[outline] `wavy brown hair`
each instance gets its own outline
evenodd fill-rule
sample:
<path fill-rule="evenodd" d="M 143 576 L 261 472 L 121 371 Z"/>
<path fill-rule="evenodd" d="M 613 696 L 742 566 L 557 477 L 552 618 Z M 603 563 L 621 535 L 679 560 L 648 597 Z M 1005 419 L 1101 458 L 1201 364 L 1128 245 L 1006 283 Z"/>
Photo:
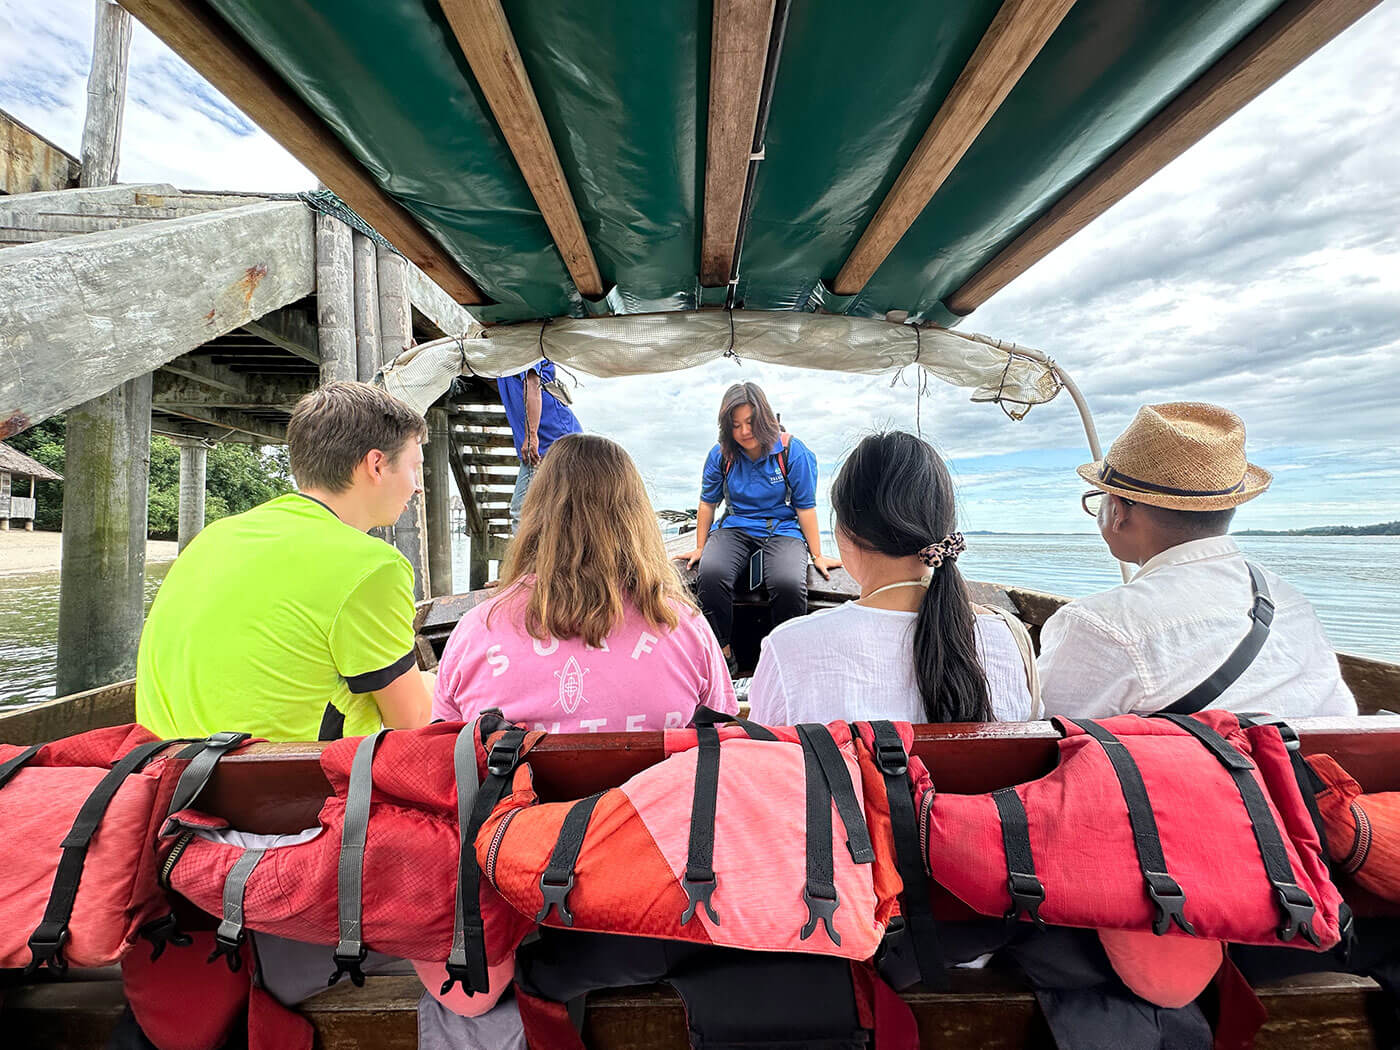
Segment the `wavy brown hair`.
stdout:
<path fill-rule="evenodd" d="M 732 432 L 732 413 L 739 407 L 746 404 L 753 408 L 752 428 L 763 454 L 767 455 L 780 437 L 781 426 L 762 389 L 754 382 L 740 382 L 729 387 L 723 396 L 718 416 L 718 437 L 723 457 L 732 462 L 746 454 L 734 439 Z"/>
<path fill-rule="evenodd" d="M 697 611 L 667 556 L 658 524 L 639 472 L 627 452 L 617 443 L 597 435 L 569 434 L 555 441 L 542 461 L 525 497 L 518 532 L 508 551 L 501 573 L 502 595 L 488 613 L 487 624 L 512 592 L 525 597 L 522 626 L 537 640 L 582 638 L 589 646 L 598 647 L 623 618 L 629 601 L 653 628 L 676 629 L 682 608 Z"/>

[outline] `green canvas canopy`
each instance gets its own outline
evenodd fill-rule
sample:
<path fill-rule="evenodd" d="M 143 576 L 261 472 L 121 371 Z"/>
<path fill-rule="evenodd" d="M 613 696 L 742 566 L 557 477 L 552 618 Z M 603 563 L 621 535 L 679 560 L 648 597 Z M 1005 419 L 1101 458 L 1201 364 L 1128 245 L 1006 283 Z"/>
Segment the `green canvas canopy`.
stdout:
<path fill-rule="evenodd" d="M 952 0 L 940 3 L 735 0 L 688 3 L 615 0 L 123 0 L 129 8 L 250 114 L 487 324 L 545 318 L 641 314 L 725 305 L 755 311 L 803 311 L 950 324 L 1176 155 L 1376 3 L 1372 0 Z M 740 215 L 736 230 L 707 235 L 706 209 Z M 713 246 L 730 272 L 704 272 Z"/>

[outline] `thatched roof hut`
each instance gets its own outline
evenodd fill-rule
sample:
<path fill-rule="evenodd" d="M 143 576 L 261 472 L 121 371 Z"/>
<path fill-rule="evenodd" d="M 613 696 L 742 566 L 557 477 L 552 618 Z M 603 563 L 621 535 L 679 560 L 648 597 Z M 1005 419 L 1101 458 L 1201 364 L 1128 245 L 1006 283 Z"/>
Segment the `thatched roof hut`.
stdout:
<path fill-rule="evenodd" d="M 36 480 L 55 481 L 62 481 L 63 477 L 32 458 L 0 441 L 0 472 L 18 476 L 30 477 Z"/>

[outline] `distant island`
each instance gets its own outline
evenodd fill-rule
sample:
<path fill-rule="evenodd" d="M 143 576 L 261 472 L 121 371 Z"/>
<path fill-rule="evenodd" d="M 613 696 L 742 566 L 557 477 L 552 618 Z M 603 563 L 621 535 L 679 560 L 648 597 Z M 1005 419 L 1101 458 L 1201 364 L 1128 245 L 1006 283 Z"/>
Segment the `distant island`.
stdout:
<path fill-rule="evenodd" d="M 1250 536 L 1400 536 L 1400 520 L 1391 522 L 1362 526 L 1332 525 L 1290 530 L 1263 530 L 1255 529 L 1238 531 L 1233 535 Z"/>

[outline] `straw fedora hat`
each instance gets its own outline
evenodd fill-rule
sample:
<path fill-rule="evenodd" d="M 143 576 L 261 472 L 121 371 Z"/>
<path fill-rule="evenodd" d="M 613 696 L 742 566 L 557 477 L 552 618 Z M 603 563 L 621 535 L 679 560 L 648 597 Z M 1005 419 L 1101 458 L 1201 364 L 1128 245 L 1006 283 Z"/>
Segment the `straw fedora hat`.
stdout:
<path fill-rule="evenodd" d="M 1245 431 L 1241 418 L 1226 409 L 1206 403 L 1182 402 L 1143 406 L 1103 459 L 1078 467 L 1077 473 L 1095 488 L 1144 504 L 1185 511 L 1210 511 L 1228 509 L 1252 499 L 1268 489 L 1273 477 L 1267 470 L 1247 462 L 1244 449 Z"/>

